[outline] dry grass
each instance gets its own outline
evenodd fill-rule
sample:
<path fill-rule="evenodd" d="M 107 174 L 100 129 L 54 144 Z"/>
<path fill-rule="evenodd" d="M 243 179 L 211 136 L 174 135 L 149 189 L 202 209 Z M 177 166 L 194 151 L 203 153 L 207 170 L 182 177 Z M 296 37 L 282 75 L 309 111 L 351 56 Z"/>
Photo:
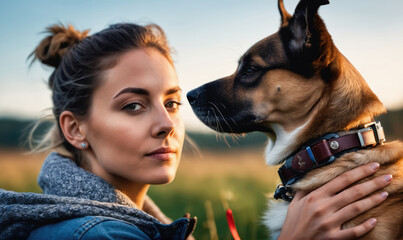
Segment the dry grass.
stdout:
<path fill-rule="evenodd" d="M 233 150 L 229 149 L 228 152 L 203 152 L 201 157 L 185 154 L 178 170 L 176 179 L 171 184 L 162 186 L 153 186 L 150 190 L 150 195 L 169 216 L 175 219 L 187 212 L 197 216 L 199 223 L 195 233 L 196 239 L 215 239 L 213 222 L 205 206 L 207 202 L 211 202 L 209 210 L 213 210 L 218 239 L 231 239 L 225 215 L 225 211 L 228 207 L 232 209 L 238 231 L 242 239 L 267 239 L 267 231 L 261 224 L 262 213 L 266 209 L 267 197 L 272 192 L 279 181 L 277 174 L 277 167 L 269 167 L 264 164 L 263 149 L 247 150 Z"/>
<path fill-rule="evenodd" d="M 36 183 L 36 179 L 38 175 L 46 154 L 27 154 L 21 151 L 4 151 L 0 151 L 0 188 L 16 191 L 33 191 L 38 192 L 40 190 Z"/>
<path fill-rule="evenodd" d="M 195 180 L 199 180 L 208 177 L 214 178 L 217 177 L 224 179 L 228 177 L 243 178 L 252 178 L 260 182 L 261 181 L 270 184 L 274 184 L 281 180 L 277 176 L 277 171 L 278 167 L 270 167 L 266 165 L 264 161 L 263 150 L 236 150 L 234 151 L 230 150 L 226 152 L 205 152 L 200 156 L 186 154 L 182 157 L 182 161 L 178 170 L 178 176 Z"/>

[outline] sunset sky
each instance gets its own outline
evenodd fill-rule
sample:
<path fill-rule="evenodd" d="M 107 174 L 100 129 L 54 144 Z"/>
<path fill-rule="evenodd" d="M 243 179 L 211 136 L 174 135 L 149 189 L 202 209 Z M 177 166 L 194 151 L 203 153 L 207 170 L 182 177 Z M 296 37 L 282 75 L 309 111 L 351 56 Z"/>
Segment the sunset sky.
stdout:
<path fill-rule="evenodd" d="M 275 0 L 157 0 L 119 0 L 115 1 L 99 0 L 72 0 L 66 1 L 44 0 L 2 0 L 0 6 L 0 116 L 35 117 L 44 109 L 51 107 L 50 94 L 45 83 L 51 71 L 35 62 L 30 69 L 27 57 L 45 35 L 41 33 L 48 26 L 55 23 L 73 24 L 79 30 L 90 29 L 90 34 L 98 31 L 113 23 L 122 22 L 133 22 L 141 24 L 155 23 L 160 25 L 166 32 L 169 41 L 175 50 L 174 58 L 181 86 L 185 93 L 202 84 L 233 73 L 239 58 L 252 44 L 278 30 L 280 18 Z M 387 108 L 392 109 L 403 108 L 403 12 L 403 0 L 367 0 L 363 1 L 351 0 L 331 0 L 331 4 L 321 7 L 320 12 L 337 47 L 361 73 Z M 184 96 L 183 114 L 188 127 L 198 130 L 207 129 L 194 116 Z M 292 13 L 298 0 L 284 0 L 288 11 Z"/>

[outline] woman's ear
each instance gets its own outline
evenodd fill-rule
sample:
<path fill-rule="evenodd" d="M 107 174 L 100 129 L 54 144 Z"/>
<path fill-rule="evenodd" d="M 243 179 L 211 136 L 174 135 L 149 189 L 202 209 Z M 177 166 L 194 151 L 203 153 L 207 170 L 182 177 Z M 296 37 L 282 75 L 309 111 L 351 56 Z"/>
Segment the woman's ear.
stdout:
<path fill-rule="evenodd" d="M 84 129 L 82 126 L 82 121 L 80 121 L 76 118 L 72 112 L 68 111 L 63 111 L 60 116 L 59 119 L 60 126 L 64 136 L 67 141 L 72 145 L 78 149 L 84 149 L 83 144 L 84 142 L 86 147 L 87 146 Z"/>

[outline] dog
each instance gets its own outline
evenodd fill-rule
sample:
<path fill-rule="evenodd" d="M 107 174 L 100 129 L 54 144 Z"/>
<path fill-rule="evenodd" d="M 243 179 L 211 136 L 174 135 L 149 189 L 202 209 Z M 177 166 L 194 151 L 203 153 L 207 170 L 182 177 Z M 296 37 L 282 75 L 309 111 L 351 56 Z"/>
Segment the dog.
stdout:
<path fill-rule="evenodd" d="M 195 114 L 207 126 L 219 132 L 234 133 L 244 133 L 258 131 L 267 134 L 269 140 L 265 152 L 266 165 L 282 165 L 278 170 L 283 184 L 277 188 L 275 197 L 286 200 L 271 205 L 265 217 L 265 223 L 273 234 L 278 234 L 284 221 L 288 203 L 297 191 L 313 191 L 344 172 L 360 165 L 375 161 L 380 163 L 381 167 L 371 178 L 386 174 L 392 174 L 394 179 L 384 190 L 388 192 L 388 198 L 380 205 L 343 224 L 342 228 L 349 228 L 360 224 L 372 217 L 377 217 L 377 226 L 362 239 L 403 239 L 403 143 L 398 141 L 386 142 L 382 127 L 379 122 L 374 122 L 375 117 L 386 112 L 385 108 L 357 70 L 337 49 L 322 19 L 318 14 L 319 7 L 328 4 L 328 0 L 300 0 L 293 15 L 289 14 L 284 7 L 283 0 L 278 0 L 278 6 L 281 18 L 280 28 L 277 32 L 259 41 L 244 53 L 235 72 L 231 75 L 208 83 L 189 92 L 186 96 Z"/>

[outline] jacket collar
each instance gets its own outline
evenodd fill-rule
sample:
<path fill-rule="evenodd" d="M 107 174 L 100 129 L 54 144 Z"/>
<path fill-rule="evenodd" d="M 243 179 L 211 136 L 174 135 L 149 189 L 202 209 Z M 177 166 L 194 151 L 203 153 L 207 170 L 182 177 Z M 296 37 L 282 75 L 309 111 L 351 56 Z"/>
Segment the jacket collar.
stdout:
<path fill-rule="evenodd" d="M 44 162 L 38 177 L 38 183 L 45 194 L 69 197 L 76 197 L 95 201 L 113 203 L 117 203 L 125 206 L 137 208 L 135 204 L 124 194 L 100 177 L 78 166 L 74 161 L 55 152 L 51 152 Z"/>

